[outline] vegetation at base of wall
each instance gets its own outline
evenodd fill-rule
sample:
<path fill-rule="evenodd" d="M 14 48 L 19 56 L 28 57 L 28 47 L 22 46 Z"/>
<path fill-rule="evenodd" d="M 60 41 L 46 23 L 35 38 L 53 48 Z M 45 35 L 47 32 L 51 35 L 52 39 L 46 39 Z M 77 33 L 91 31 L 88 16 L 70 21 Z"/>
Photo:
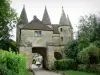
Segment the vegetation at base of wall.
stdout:
<path fill-rule="evenodd" d="M 78 42 L 75 40 L 70 40 L 65 46 L 64 51 L 66 55 L 67 58 L 70 58 L 75 59 L 77 56 L 78 51 L 78 47 L 76 46 L 78 46 Z"/>
<path fill-rule="evenodd" d="M 26 71 L 25 75 L 34 75 L 32 72 L 28 71 Z"/>
<path fill-rule="evenodd" d="M 90 46 L 85 48 L 81 51 L 79 52 L 78 57 L 78 59 L 82 62 L 80 63 L 89 64 L 95 64 L 100 63 L 100 49 L 92 44 L 90 44 Z"/>
<path fill-rule="evenodd" d="M 81 71 L 87 72 L 100 73 L 100 65 L 98 64 L 91 64 L 90 66 L 87 64 L 79 64 L 78 66 L 78 70 Z"/>
<path fill-rule="evenodd" d="M 63 59 L 59 60 L 56 60 L 54 63 L 55 69 L 59 70 L 70 69 L 75 69 L 76 67 L 75 68 L 76 62 L 73 60 L 75 59 Z"/>
<path fill-rule="evenodd" d="M 10 52 L 5 51 L 1 50 L 0 51 L 0 74 L 3 75 L 26 75 L 27 70 L 26 69 L 26 59 L 23 55 L 17 54 L 13 52 L 10 51 Z"/>

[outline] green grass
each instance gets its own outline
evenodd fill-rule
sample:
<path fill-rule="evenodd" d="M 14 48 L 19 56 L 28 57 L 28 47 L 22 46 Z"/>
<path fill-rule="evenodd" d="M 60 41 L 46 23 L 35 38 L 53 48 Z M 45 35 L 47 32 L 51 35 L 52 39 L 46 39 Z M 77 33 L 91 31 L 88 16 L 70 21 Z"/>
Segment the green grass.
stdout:
<path fill-rule="evenodd" d="M 63 71 L 65 74 L 70 75 L 96 75 L 98 74 L 84 72 L 79 71 L 75 71 L 69 70 L 67 71 Z"/>
<path fill-rule="evenodd" d="M 28 71 L 27 71 L 25 75 L 33 75 L 32 72 Z"/>

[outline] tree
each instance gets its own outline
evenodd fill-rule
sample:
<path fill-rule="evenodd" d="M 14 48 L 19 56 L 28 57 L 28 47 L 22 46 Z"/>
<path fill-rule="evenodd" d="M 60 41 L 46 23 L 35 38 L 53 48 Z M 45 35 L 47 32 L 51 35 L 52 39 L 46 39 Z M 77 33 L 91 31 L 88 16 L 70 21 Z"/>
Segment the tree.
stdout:
<path fill-rule="evenodd" d="M 11 8 L 10 3 L 12 3 L 8 0 L 0 0 L 0 48 L 1 48 L 8 51 L 9 49 L 10 48 L 14 50 L 12 51 L 16 51 L 16 43 L 12 40 L 10 38 L 12 35 L 11 36 L 9 32 L 12 31 L 13 27 L 15 27 L 15 25 L 17 22 L 17 15 L 13 8 Z"/>
<path fill-rule="evenodd" d="M 0 48 L 4 50 L 11 51 L 9 50 L 16 52 L 17 52 L 16 42 L 11 39 L 4 39 L 0 40 Z"/>
<path fill-rule="evenodd" d="M 100 59 L 99 56 L 100 58 L 100 48 L 97 47 L 92 44 L 89 45 L 91 46 L 84 48 L 83 49 L 83 50 L 78 53 L 78 58 L 82 63 L 87 64 L 95 64 L 99 63 Z"/>
<path fill-rule="evenodd" d="M 78 47 L 80 51 L 84 48 L 89 46 L 91 44 L 89 43 L 94 43 L 96 46 L 100 48 L 100 37 L 99 39 L 100 35 L 100 17 L 99 17 L 95 15 L 88 15 L 90 16 L 81 17 L 80 22 L 78 29 L 78 38 L 77 36 L 79 45 Z"/>
<path fill-rule="evenodd" d="M 75 59 L 77 57 L 78 49 L 78 44 L 77 40 L 72 40 L 68 42 L 65 47 L 65 53 L 67 58 L 70 58 Z"/>
<path fill-rule="evenodd" d="M 16 14 L 14 10 L 15 9 L 12 9 L 10 5 L 10 1 L 8 0 L 1 0 L 0 3 L 0 40 L 3 39 L 8 39 L 11 35 L 9 33 L 13 28 L 14 27 L 17 20 Z"/>

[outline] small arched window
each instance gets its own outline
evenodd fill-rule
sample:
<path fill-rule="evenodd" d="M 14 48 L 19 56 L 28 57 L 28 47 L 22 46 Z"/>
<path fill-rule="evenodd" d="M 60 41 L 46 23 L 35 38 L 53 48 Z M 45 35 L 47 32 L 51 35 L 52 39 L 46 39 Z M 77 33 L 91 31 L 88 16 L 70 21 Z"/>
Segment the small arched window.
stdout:
<path fill-rule="evenodd" d="M 61 37 L 61 41 L 63 41 L 63 37 Z"/>
<path fill-rule="evenodd" d="M 62 32 L 62 28 L 60 28 L 61 33 Z"/>

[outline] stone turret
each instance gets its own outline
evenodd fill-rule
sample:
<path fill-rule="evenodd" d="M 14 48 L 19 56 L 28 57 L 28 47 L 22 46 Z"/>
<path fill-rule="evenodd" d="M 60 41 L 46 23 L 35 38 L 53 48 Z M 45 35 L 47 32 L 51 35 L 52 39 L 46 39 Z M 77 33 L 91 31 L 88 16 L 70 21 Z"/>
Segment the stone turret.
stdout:
<path fill-rule="evenodd" d="M 71 25 L 71 23 L 68 16 L 67 14 L 67 18 L 63 8 L 62 6 L 62 11 L 60 20 L 59 25 Z"/>
<path fill-rule="evenodd" d="M 44 14 L 42 20 L 43 23 L 47 25 L 50 25 L 51 23 L 50 18 L 48 14 L 46 6 L 45 7 Z"/>
<path fill-rule="evenodd" d="M 68 41 L 72 39 L 73 36 L 72 35 L 73 31 L 72 33 L 72 26 L 69 18 L 67 14 L 67 18 L 63 8 L 62 6 L 62 11 L 60 20 L 59 25 L 59 29 L 61 41 L 61 44 L 65 44 L 69 42 Z M 66 41 L 66 39 L 67 39 L 67 40 Z"/>
<path fill-rule="evenodd" d="M 25 5 L 24 5 L 20 16 L 21 20 L 22 21 L 18 24 L 27 24 L 28 22 L 27 16 L 25 8 Z"/>
<path fill-rule="evenodd" d="M 28 25 L 27 13 L 26 15 L 25 5 L 24 5 L 21 13 L 20 18 L 21 19 L 17 26 L 16 33 L 17 38 L 16 36 L 17 45 L 19 45 L 19 44 L 21 40 L 20 37 L 21 39 L 21 28 L 25 26 L 27 23 Z"/>
<path fill-rule="evenodd" d="M 62 25 L 67 25 L 67 23 L 68 25 L 67 20 L 63 7 L 62 6 L 62 11 L 60 20 L 59 24 Z"/>

